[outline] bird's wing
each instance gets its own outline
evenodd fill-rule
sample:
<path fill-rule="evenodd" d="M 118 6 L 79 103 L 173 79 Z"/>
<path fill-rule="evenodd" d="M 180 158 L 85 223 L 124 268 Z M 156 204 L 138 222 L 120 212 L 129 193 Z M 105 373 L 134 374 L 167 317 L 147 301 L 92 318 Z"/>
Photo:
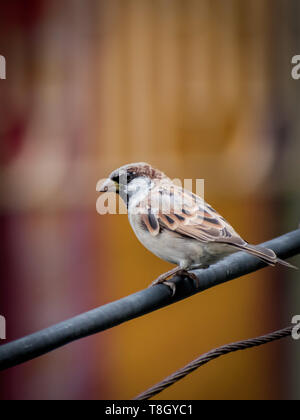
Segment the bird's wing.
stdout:
<path fill-rule="evenodd" d="M 176 232 L 181 235 L 187 237 L 207 243 L 211 242 L 227 244 L 249 253 L 261 259 L 267 264 L 274 265 L 277 263 L 294 268 L 298 268 L 278 258 L 273 250 L 255 245 L 251 245 L 242 239 L 229 223 L 201 198 L 191 192 L 174 185 L 175 184 L 164 185 L 159 184 L 153 188 L 151 190 L 144 200 L 139 203 L 141 214 L 141 220 L 152 236 L 158 235 L 161 230 L 166 229 Z"/>
<path fill-rule="evenodd" d="M 162 229 L 167 229 L 188 237 L 204 242 L 219 242 L 232 244 L 237 246 L 247 244 L 235 231 L 229 223 L 201 198 L 193 193 L 173 184 L 167 184 L 163 185 L 160 183 L 151 189 L 148 195 L 138 205 L 142 221 L 152 236 L 157 236 Z"/>

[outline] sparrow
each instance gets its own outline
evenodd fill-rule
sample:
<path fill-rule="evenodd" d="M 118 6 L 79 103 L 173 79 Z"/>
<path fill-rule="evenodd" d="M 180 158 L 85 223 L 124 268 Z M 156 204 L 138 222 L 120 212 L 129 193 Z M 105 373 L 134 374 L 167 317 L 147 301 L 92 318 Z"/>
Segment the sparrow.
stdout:
<path fill-rule="evenodd" d="M 145 247 L 161 259 L 176 265 L 172 270 L 162 274 L 153 282 L 151 286 L 163 283 L 170 287 L 173 296 L 176 290 L 174 282 L 167 280 L 176 275 L 184 275 L 194 280 L 199 288 L 199 280 L 196 275 L 187 270 L 206 268 L 227 256 L 238 251 L 244 251 L 257 257 L 267 264 L 272 266 L 279 264 L 293 268 L 298 268 L 278 258 L 273 250 L 259 246 L 247 243 L 219 213 L 199 196 L 175 184 L 161 171 L 144 162 L 139 162 L 125 165 L 113 171 L 97 190 L 101 192 L 114 192 L 120 195 L 127 207 L 129 222 L 136 236 Z"/>

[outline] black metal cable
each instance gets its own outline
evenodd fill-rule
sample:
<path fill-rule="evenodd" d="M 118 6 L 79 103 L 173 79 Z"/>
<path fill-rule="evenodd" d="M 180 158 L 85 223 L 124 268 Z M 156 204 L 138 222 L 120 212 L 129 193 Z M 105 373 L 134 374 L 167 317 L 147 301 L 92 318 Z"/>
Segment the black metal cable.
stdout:
<path fill-rule="evenodd" d="M 121 299 L 102 306 L 40 331 L 17 340 L 0 346 L 0 371 L 35 358 L 78 339 L 88 336 L 107 329 L 171 304 L 212 287 L 257 270 L 266 266 L 263 262 L 257 258 L 243 252 L 239 252 L 228 257 L 222 261 L 206 269 L 192 271 L 198 276 L 200 288 L 196 288 L 192 280 L 176 276 L 174 280 L 176 284 L 176 294 L 172 298 L 170 289 L 164 285 L 158 285 L 138 292 Z M 274 250 L 280 258 L 284 259 L 300 254 L 300 230 L 296 230 L 262 244 Z"/>
<path fill-rule="evenodd" d="M 262 345 L 291 335 L 293 326 L 286 327 L 287 328 L 270 333 L 266 335 L 229 344 L 212 350 L 200 356 L 182 368 L 167 377 L 152 387 L 143 392 L 134 398 L 134 400 L 148 400 L 172 385 L 192 372 L 207 363 L 226 354 Z"/>

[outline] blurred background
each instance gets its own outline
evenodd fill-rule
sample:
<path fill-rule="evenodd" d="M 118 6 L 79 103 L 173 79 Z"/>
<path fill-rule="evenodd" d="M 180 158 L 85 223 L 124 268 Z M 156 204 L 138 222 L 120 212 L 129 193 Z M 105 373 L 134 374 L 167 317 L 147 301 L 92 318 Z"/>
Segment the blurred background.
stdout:
<path fill-rule="evenodd" d="M 0 52 L 7 60 L 7 80 L 0 80 L 0 151 L 0 198 L 1 260 L 0 313 L 7 319 L 7 342 L 144 288 L 161 273 L 173 267 L 147 251 L 136 239 L 125 215 L 97 215 L 95 183 L 114 169 L 128 162 L 146 161 L 166 172 L 172 178 L 205 178 L 205 199 L 225 216 L 247 241 L 258 243 L 297 228 L 300 220 L 299 166 L 300 146 L 300 81 L 293 80 L 291 58 L 300 52 L 300 4 L 298 0 L 109 0 L 46 0 L 0 1 Z M 30 362 L 0 373 L 0 399 L 127 399 L 147 388 L 202 353 L 222 344 L 259 335 L 288 325 L 295 314 L 299 314 L 299 274 L 283 267 L 264 269 L 97 335 L 76 342 Z M 225 357 L 205 366 L 157 396 L 163 399 L 288 399 L 300 397 L 300 369 L 299 342 L 285 341 Z M 300 267 L 300 257 L 290 260 Z"/>

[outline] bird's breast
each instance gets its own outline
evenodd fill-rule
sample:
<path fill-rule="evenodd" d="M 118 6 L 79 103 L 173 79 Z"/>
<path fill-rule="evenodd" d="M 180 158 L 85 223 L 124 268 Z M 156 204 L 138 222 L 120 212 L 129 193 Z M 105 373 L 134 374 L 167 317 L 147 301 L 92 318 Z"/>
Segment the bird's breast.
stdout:
<path fill-rule="evenodd" d="M 203 254 L 204 248 L 203 249 L 204 244 L 199 241 L 188 238 L 167 229 L 161 228 L 159 233 L 154 236 L 150 234 L 147 228 L 142 221 L 140 215 L 129 213 L 129 221 L 138 239 L 147 249 L 160 258 L 171 263 L 179 265 L 186 265 L 190 266 L 194 264 L 198 264 Z"/>

